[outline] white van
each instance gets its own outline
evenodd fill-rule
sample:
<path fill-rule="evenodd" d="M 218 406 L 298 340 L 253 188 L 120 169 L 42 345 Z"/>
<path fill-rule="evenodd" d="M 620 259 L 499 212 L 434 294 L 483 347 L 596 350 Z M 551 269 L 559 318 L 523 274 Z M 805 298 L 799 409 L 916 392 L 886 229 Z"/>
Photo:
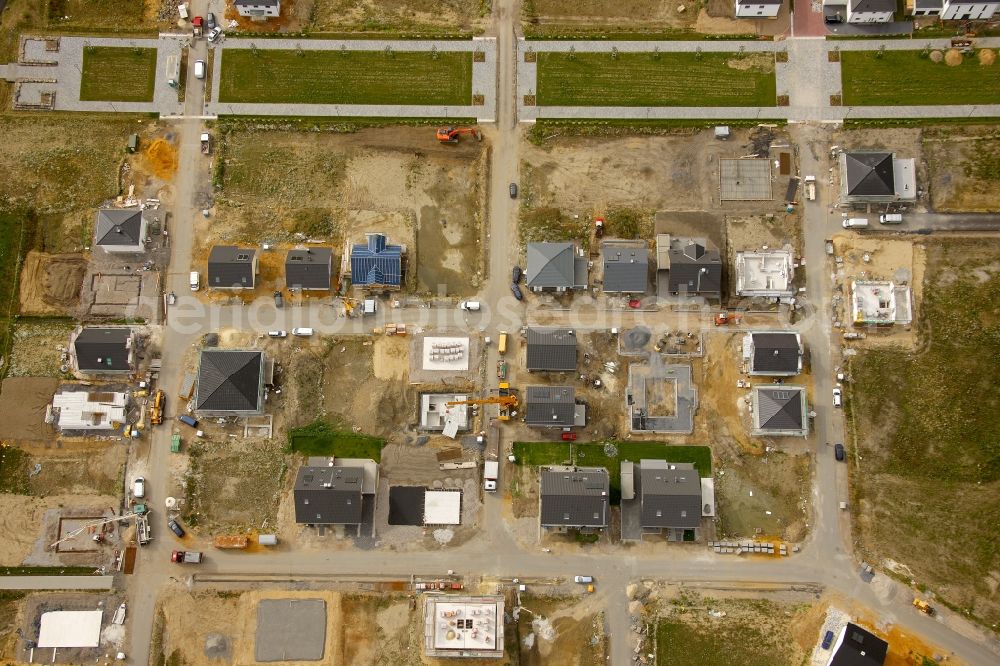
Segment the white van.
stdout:
<path fill-rule="evenodd" d="M 178 12 L 181 19 L 187 20 L 189 17 L 188 7 L 186 3 L 183 3 L 178 6 Z"/>
<path fill-rule="evenodd" d="M 200 288 L 200 274 L 196 271 L 191 271 L 189 281 L 191 291 L 198 291 Z"/>
<path fill-rule="evenodd" d="M 481 305 L 479 301 L 462 301 L 459 306 L 461 310 L 468 311 L 478 311 L 481 309 Z"/>
<path fill-rule="evenodd" d="M 879 219 L 880 223 L 884 225 L 889 224 L 900 224 L 903 222 L 903 218 L 902 214 L 894 213 L 896 214 L 882 214 Z"/>
<path fill-rule="evenodd" d="M 204 79 L 206 75 L 206 65 L 204 60 L 196 60 L 194 70 L 195 77 L 198 79 Z"/>
<path fill-rule="evenodd" d="M 870 222 L 865 218 L 851 218 L 843 220 L 843 228 L 866 228 Z"/>
<path fill-rule="evenodd" d="M 308 337 L 313 335 L 313 328 L 303 327 L 301 328 L 292 328 L 292 335 L 302 337 Z"/>

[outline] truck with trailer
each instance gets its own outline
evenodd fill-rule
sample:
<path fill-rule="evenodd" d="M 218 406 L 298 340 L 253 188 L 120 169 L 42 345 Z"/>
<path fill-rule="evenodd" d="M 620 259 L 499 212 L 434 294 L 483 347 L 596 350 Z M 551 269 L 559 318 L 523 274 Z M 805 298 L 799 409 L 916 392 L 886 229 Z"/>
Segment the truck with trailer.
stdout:
<path fill-rule="evenodd" d="M 211 138 L 209 133 L 201 133 L 200 138 L 201 152 L 206 155 L 210 154 L 211 150 Z"/>
<path fill-rule="evenodd" d="M 812 175 L 807 175 L 804 179 L 806 194 L 808 200 L 813 202 L 816 198 L 816 177 Z"/>
<path fill-rule="evenodd" d="M 171 555 L 171 562 L 183 564 L 201 564 L 203 555 L 200 551 L 186 551 L 174 550 Z"/>
<path fill-rule="evenodd" d="M 491 421 L 488 429 L 486 446 L 484 454 L 485 459 L 484 466 L 484 490 L 488 492 L 496 492 L 499 474 L 499 424 L 495 421 Z"/>

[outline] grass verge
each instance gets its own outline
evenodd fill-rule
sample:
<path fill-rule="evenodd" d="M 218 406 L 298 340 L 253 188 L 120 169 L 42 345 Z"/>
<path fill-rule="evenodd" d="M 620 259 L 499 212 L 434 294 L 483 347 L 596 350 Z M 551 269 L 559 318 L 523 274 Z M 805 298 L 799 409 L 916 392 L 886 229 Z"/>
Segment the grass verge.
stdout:
<path fill-rule="evenodd" d="M 95 567 L 80 566 L 14 566 L 10 567 L 0 567 L 0 576 L 58 576 L 63 575 L 68 576 L 89 575 L 93 574 Z"/>
<path fill-rule="evenodd" d="M 708 477 L 712 475 L 711 452 L 707 446 L 675 446 L 659 442 L 628 442 L 615 440 L 607 443 L 534 442 L 514 442 L 513 450 L 518 464 L 534 466 L 560 464 L 564 463 L 585 466 L 605 467 L 609 474 L 611 504 L 619 505 L 621 496 L 620 461 L 639 462 L 642 458 L 665 460 L 669 462 L 689 462 L 694 464 L 701 477 Z M 606 444 L 611 446 L 606 450 Z"/>
<path fill-rule="evenodd" d="M 934 62 L 921 51 L 845 51 L 840 53 L 841 61 L 843 102 L 844 106 L 957 105 L 1000 104 L 1000 66 L 981 66 L 976 56 L 965 56 L 961 64 L 954 66 Z"/>
<path fill-rule="evenodd" d="M 445 105 L 470 105 L 472 100 L 472 52 L 442 52 L 314 51 L 227 49 L 223 52 L 219 96 L 220 103 L 384 104 Z"/>
<path fill-rule="evenodd" d="M 84 48 L 80 95 L 82 101 L 149 102 L 153 101 L 156 70 L 156 49 L 88 46 Z"/>
<path fill-rule="evenodd" d="M 527 139 L 535 145 L 543 145 L 548 141 L 564 137 L 584 136 L 595 137 L 655 136 L 686 132 L 692 129 L 710 129 L 717 126 L 740 127 L 756 127 L 763 124 L 772 125 L 786 125 L 788 120 L 760 118 L 751 120 L 747 119 L 727 120 L 695 119 L 670 119 L 641 120 L 637 119 L 539 119 L 528 129 Z"/>
<path fill-rule="evenodd" d="M 728 106 L 772 107 L 776 105 L 776 84 L 772 54 L 705 53 L 558 53 L 546 52 L 537 54 L 538 91 L 537 102 L 539 106 L 672 106 L 705 107 Z"/>
<path fill-rule="evenodd" d="M 289 434 L 288 452 L 301 454 L 307 456 L 330 456 L 350 458 L 368 458 L 380 463 L 381 451 L 385 444 L 385 439 L 335 429 L 332 425 L 323 421 L 317 421 L 309 425 L 294 429 Z"/>
<path fill-rule="evenodd" d="M 26 237 L 34 227 L 34 223 L 24 210 L 6 211 L 0 210 L 0 354 L 5 360 L 0 371 L 0 377 L 5 376 L 10 365 L 10 354 L 15 316 L 18 308 L 18 289 L 21 264 L 23 257 Z"/>

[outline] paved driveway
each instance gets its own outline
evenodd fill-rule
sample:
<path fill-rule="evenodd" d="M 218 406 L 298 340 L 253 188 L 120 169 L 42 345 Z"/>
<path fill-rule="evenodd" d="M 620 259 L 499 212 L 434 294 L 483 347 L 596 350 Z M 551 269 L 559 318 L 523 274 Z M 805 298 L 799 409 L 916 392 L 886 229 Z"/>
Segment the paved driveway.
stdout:
<path fill-rule="evenodd" d="M 793 12 L 792 33 L 794 37 L 824 37 L 827 31 L 823 16 L 822 3 L 818 0 L 799 0 Z"/>

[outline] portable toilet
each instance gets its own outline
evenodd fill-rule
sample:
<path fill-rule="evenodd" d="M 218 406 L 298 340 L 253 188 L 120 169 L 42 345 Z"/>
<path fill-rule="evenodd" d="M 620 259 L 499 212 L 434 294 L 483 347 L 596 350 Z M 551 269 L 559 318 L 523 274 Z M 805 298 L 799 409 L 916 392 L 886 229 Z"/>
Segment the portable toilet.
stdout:
<path fill-rule="evenodd" d="M 274 534 L 259 534 L 258 537 L 258 544 L 264 546 L 276 546 L 278 542 L 277 536 Z"/>
<path fill-rule="evenodd" d="M 127 147 L 128 153 L 134 153 L 137 151 L 139 140 L 138 134 L 134 133 L 129 136 Z"/>

